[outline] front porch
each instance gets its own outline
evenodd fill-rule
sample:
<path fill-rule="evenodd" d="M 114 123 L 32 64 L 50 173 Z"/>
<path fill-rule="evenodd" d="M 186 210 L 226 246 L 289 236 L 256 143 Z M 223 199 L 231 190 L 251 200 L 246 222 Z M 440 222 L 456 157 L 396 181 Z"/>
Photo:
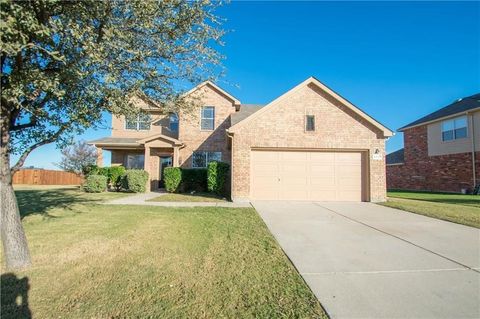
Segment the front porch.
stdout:
<path fill-rule="evenodd" d="M 106 150 L 111 152 L 111 166 L 117 166 L 121 165 L 129 169 L 143 169 L 148 172 L 150 181 L 147 185 L 147 191 L 153 191 L 163 187 L 163 170 L 167 167 L 178 167 L 180 163 L 179 150 L 183 147 L 183 143 L 173 138 L 161 134 L 157 134 L 143 139 L 128 138 L 106 138 L 89 142 L 97 148 L 97 166 L 103 166 L 103 160 L 102 151 Z"/>

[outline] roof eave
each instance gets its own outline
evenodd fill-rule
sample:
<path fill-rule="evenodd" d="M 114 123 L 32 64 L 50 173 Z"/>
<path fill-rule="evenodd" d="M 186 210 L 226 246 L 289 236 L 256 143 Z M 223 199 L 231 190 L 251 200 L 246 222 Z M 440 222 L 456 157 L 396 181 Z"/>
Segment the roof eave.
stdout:
<path fill-rule="evenodd" d="M 464 114 L 468 114 L 473 112 L 480 111 L 480 107 L 476 107 L 465 111 L 459 112 L 446 116 L 435 119 L 428 121 L 422 122 L 412 125 L 407 125 L 396 130 L 399 132 L 403 132 L 404 130 L 413 128 L 433 123 L 441 121 Z"/>

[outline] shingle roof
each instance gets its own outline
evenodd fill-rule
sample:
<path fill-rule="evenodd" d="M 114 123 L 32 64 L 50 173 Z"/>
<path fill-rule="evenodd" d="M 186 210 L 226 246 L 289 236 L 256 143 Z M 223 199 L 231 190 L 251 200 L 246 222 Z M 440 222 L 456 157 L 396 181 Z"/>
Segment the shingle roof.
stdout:
<path fill-rule="evenodd" d="M 386 156 L 386 163 L 387 165 L 396 164 L 400 164 L 404 163 L 404 148 L 403 148 L 393 152 L 392 152 Z"/>
<path fill-rule="evenodd" d="M 480 107 L 480 93 L 474 95 L 460 99 L 453 103 L 440 109 L 421 118 L 398 129 L 399 132 L 407 128 L 431 121 L 467 111 L 473 109 Z"/>
<path fill-rule="evenodd" d="M 232 126 L 245 119 L 256 112 L 257 111 L 261 109 L 264 105 L 258 104 L 241 104 L 239 111 L 231 115 L 231 126 Z"/>
<path fill-rule="evenodd" d="M 134 144 L 141 145 L 137 142 L 140 138 L 136 138 L 110 137 L 105 137 L 95 140 L 89 141 L 88 144 L 94 144 L 92 145 L 99 144 Z"/>

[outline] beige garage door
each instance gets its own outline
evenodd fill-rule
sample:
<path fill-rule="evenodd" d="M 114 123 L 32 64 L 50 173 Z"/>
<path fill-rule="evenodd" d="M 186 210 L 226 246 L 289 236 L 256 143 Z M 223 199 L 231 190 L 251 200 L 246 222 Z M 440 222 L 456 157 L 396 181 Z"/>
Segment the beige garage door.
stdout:
<path fill-rule="evenodd" d="M 251 176 L 250 195 L 251 199 L 264 200 L 301 200 L 324 201 L 361 201 L 365 199 L 364 193 L 363 170 L 363 157 L 361 152 L 326 152 L 304 151 L 269 151 L 251 150 Z"/>

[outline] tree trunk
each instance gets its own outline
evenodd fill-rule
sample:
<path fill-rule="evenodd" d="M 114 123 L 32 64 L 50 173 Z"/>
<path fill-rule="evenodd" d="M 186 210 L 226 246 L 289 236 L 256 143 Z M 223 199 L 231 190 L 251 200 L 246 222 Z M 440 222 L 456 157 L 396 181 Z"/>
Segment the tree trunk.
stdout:
<path fill-rule="evenodd" d="M 31 261 L 26 238 L 23 228 L 16 198 L 12 184 L 12 174 L 9 161 L 10 158 L 9 149 L 10 136 L 4 118 L 1 123 L 0 170 L 0 229 L 4 255 L 7 269 L 17 269 L 24 268 L 30 265 Z"/>

